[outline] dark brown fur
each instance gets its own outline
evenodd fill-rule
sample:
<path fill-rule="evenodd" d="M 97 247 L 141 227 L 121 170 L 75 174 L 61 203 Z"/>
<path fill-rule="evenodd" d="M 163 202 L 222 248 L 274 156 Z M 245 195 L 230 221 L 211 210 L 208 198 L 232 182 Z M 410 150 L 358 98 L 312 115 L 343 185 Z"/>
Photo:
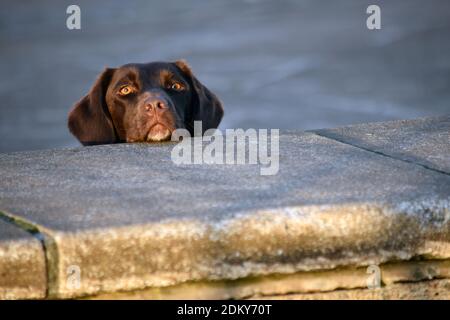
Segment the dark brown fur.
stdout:
<path fill-rule="evenodd" d="M 125 142 L 136 142 L 169 140 L 172 132 L 178 128 L 186 128 L 193 136 L 193 127 L 194 121 L 202 121 L 203 132 L 211 128 L 217 128 L 223 116 L 223 108 L 219 99 L 194 76 L 189 66 L 183 61 L 177 61 L 173 63 L 157 62 L 142 64 L 128 64 L 115 69 L 108 68 L 103 71 L 94 84 L 87 95 L 75 104 L 69 115 L 68 124 L 70 131 L 83 145 L 106 144 Z M 124 86 L 134 88 L 133 93 L 123 96 L 118 93 Z M 180 85 L 183 90 L 176 90 L 172 88 Z"/>

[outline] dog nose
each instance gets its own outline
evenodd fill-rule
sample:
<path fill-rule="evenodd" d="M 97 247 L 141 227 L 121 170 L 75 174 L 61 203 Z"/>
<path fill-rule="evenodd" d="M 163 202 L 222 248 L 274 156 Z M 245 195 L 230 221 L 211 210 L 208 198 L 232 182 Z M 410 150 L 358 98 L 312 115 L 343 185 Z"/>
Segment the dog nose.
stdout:
<path fill-rule="evenodd" d="M 167 105 L 163 100 L 157 99 L 152 100 L 146 101 L 145 106 L 146 111 L 151 112 L 164 112 L 166 108 L 167 110 Z"/>

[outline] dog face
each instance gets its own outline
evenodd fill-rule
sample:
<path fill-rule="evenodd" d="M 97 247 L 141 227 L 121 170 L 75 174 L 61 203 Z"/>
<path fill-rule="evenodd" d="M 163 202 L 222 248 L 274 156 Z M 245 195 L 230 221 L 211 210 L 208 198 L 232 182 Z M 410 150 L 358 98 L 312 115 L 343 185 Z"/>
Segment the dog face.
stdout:
<path fill-rule="evenodd" d="M 173 131 L 178 128 L 185 128 L 193 135 L 193 121 L 202 121 L 203 132 L 211 128 L 216 128 L 219 124 L 223 115 L 222 105 L 216 96 L 198 81 L 187 64 L 183 61 L 177 61 L 173 63 L 157 62 L 145 64 L 128 64 L 115 69 L 106 69 L 99 77 L 88 94 L 76 103 L 69 115 L 68 124 L 70 130 L 83 145 L 105 144 L 123 142 L 153 142 L 169 140 Z"/>

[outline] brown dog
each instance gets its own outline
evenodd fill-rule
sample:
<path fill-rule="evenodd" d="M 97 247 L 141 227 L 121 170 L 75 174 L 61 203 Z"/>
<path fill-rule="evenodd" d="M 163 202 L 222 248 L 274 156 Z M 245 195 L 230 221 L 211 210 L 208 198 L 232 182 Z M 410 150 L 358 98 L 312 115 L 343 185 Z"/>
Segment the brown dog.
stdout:
<path fill-rule="evenodd" d="M 173 131 L 178 128 L 185 128 L 193 135 L 194 121 L 202 121 L 203 132 L 211 128 L 217 128 L 223 116 L 222 104 L 215 95 L 198 81 L 187 64 L 183 61 L 177 61 L 173 63 L 157 62 L 145 64 L 129 64 L 114 69 L 108 68 L 104 70 L 95 83 L 88 94 L 75 104 L 69 115 L 68 124 L 70 131 L 83 145 L 106 144 L 124 142 L 148 142 L 169 140 Z"/>

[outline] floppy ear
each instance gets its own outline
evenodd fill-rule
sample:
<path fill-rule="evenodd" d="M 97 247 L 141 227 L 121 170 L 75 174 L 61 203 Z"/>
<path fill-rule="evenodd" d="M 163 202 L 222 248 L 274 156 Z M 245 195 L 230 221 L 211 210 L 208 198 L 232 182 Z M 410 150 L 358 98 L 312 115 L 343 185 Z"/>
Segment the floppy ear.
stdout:
<path fill-rule="evenodd" d="M 105 97 L 107 89 L 115 69 L 106 68 L 98 78 L 88 94 L 82 98 L 79 102 L 75 104 L 68 117 L 68 127 L 72 134 L 84 145 L 107 144 L 117 142 L 117 138 L 111 117 L 106 104 Z"/>
<path fill-rule="evenodd" d="M 192 85 L 193 98 L 192 103 L 192 116 L 189 120 L 188 127 L 191 131 L 194 127 L 194 121 L 202 121 L 202 133 L 211 128 L 217 128 L 220 123 L 224 113 L 222 104 L 215 94 L 213 93 L 200 82 L 193 74 L 192 70 L 184 60 L 179 60 L 174 63 L 189 79 Z"/>

